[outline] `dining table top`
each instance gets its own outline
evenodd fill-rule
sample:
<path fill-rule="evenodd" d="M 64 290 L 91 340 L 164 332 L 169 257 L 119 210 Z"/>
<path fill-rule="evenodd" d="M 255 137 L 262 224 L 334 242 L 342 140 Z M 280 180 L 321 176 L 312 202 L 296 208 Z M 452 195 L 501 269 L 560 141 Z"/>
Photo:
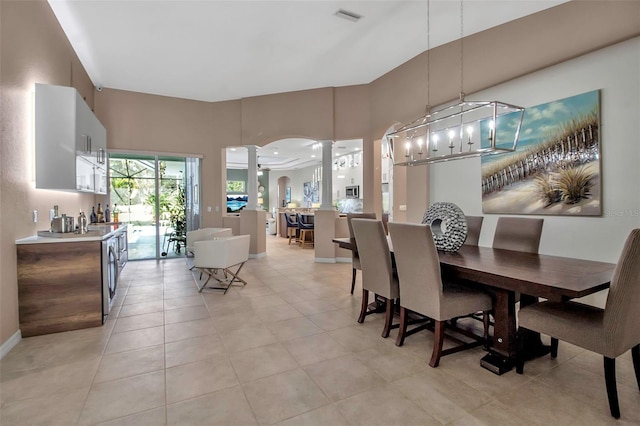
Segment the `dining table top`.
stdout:
<path fill-rule="evenodd" d="M 446 275 L 458 279 L 465 279 L 494 287 L 554 300 L 582 297 L 607 288 L 612 278 L 616 265 L 610 263 L 550 255 L 515 251 L 478 246 L 463 245 L 457 252 L 439 252 L 441 268 Z M 333 242 L 346 249 L 356 249 L 355 238 L 334 238 Z M 389 250 L 393 251 L 392 243 Z"/>

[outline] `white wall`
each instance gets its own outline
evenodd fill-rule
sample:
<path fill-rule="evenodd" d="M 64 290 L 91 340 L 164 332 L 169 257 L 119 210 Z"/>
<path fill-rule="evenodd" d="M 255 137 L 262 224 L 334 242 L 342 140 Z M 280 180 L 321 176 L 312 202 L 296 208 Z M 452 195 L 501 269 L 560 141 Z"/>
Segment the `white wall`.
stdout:
<path fill-rule="evenodd" d="M 635 38 L 494 87 L 466 97 L 471 100 L 499 100 L 526 107 L 540 104 L 597 89 L 601 89 L 601 144 L 602 166 L 602 217 L 545 216 L 540 252 L 548 254 L 612 262 L 616 262 L 629 231 L 640 225 L 640 38 Z M 480 159 L 472 159 L 432 164 L 430 172 L 430 202 L 447 201 L 456 203 L 468 215 L 482 215 L 480 176 Z M 485 215 L 480 241 L 481 246 L 491 246 L 498 215 Z"/>

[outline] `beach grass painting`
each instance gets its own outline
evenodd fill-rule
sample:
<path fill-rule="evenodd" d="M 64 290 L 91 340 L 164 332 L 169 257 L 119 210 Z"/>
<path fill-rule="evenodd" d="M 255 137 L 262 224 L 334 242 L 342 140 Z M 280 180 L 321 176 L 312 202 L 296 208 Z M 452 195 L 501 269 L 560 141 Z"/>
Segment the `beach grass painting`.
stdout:
<path fill-rule="evenodd" d="M 602 215 L 601 198 L 600 134 L 600 103 L 599 90 L 585 93 L 525 109 L 517 150 L 512 153 L 483 157 L 481 161 L 482 183 L 482 202 L 483 214 L 520 214 L 598 216 Z"/>

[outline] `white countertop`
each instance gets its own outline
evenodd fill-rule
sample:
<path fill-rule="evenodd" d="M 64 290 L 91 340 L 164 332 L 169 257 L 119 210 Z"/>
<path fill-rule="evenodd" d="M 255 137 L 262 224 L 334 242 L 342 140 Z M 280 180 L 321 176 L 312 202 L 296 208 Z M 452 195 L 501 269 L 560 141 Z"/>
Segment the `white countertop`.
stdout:
<path fill-rule="evenodd" d="M 92 241 L 101 241 L 115 235 L 120 232 L 126 232 L 127 228 L 127 224 L 111 224 L 109 225 L 93 224 L 89 226 L 89 230 L 86 234 L 66 233 L 58 233 L 50 237 L 41 235 L 37 235 L 24 238 L 15 241 L 16 244 L 30 244 L 53 243 L 81 242 Z M 40 231 L 41 234 L 49 231 Z"/>

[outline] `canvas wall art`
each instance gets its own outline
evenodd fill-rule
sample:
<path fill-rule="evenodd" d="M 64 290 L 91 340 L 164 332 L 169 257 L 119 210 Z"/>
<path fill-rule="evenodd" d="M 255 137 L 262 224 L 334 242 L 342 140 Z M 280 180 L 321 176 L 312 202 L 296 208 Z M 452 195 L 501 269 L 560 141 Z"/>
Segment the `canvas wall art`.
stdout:
<path fill-rule="evenodd" d="M 513 153 L 482 157 L 481 163 L 482 181 L 482 202 L 483 214 L 520 214 L 598 216 L 602 214 L 600 135 L 600 103 L 599 90 L 574 96 L 527 108 L 525 112 L 517 148 Z"/>

